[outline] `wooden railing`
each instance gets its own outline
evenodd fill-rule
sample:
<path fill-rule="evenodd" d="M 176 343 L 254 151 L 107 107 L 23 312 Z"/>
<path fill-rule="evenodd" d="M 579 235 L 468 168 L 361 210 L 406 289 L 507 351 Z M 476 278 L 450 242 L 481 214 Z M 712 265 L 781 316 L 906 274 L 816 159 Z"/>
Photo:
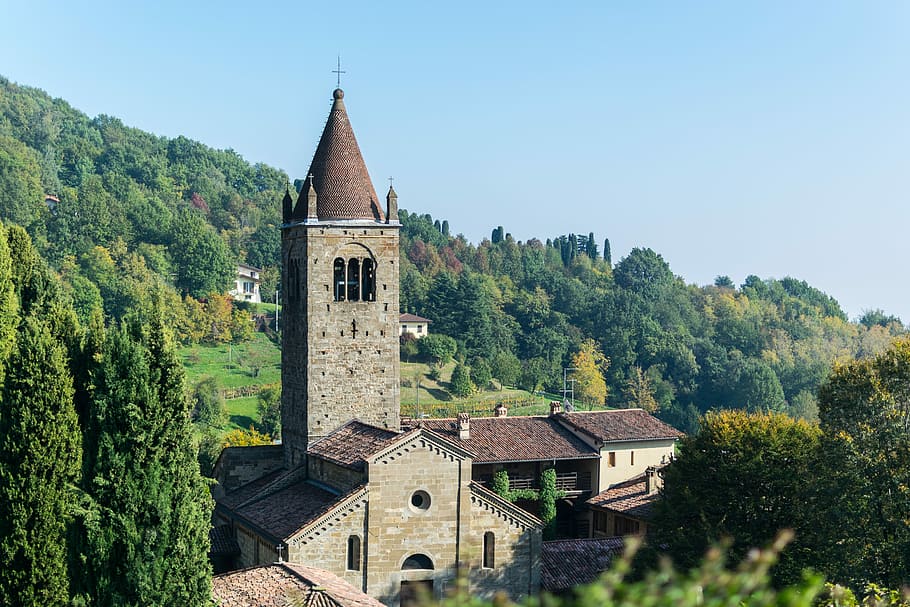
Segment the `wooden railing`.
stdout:
<path fill-rule="evenodd" d="M 591 490 L 591 473 L 583 471 L 581 472 L 573 471 L 571 472 L 557 472 L 556 479 L 556 486 L 557 490 L 566 492 L 587 491 Z M 540 489 L 539 479 L 531 476 L 524 477 L 509 477 L 509 488 L 511 491 L 532 489 Z"/>

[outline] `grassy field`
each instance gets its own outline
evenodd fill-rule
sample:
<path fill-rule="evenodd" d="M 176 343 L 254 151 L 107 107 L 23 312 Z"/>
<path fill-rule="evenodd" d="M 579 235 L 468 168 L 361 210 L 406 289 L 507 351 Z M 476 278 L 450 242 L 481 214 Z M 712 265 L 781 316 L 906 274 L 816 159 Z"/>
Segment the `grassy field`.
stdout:
<path fill-rule="evenodd" d="M 465 411 L 477 416 L 492 416 L 495 405 L 501 402 L 509 407 L 510 415 L 518 414 L 523 415 L 543 414 L 549 412 L 549 399 L 544 396 L 538 396 L 519 389 L 494 385 L 494 389 L 481 391 L 464 398 L 457 398 L 448 393 L 447 388 L 455 363 L 450 363 L 442 368 L 436 381 L 430 375 L 430 368 L 427 364 L 401 362 L 401 410 L 403 415 L 439 417 L 453 417 L 459 412 Z"/>
<path fill-rule="evenodd" d="M 225 389 L 262 385 L 276 384 L 280 382 L 280 351 L 278 345 L 274 343 L 263 333 L 256 333 L 251 341 L 239 344 L 199 345 L 180 349 L 178 353 L 186 369 L 188 382 L 192 385 L 206 377 L 214 377 L 220 388 Z"/>
<path fill-rule="evenodd" d="M 227 345 L 198 345 L 180 349 L 178 353 L 186 370 L 189 387 L 206 377 L 214 378 L 219 388 L 229 393 L 245 388 L 254 391 L 259 387 L 280 384 L 280 350 L 278 345 L 273 342 L 263 333 L 256 333 L 251 341 L 239 344 Z M 247 429 L 258 421 L 258 399 L 255 395 L 238 398 L 229 398 L 225 400 L 225 406 L 230 420 L 223 428 L 224 432 L 240 428 Z"/>
<path fill-rule="evenodd" d="M 448 385 L 455 363 L 450 363 L 441 369 L 436 380 L 431 377 L 431 370 L 428 364 L 401 362 L 401 413 L 408 416 L 453 417 L 459 412 L 466 411 L 475 416 L 492 416 L 495 405 L 501 402 L 509 408 L 509 415 L 544 415 L 549 413 L 549 401 L 560 398 L 554 395 L 534 394 L 515 388 L 494 385 L 493 389 L 479 392 L 465 398 L 457 398 L 448 393 Z M 229 394 L 244 388 L 255 391 L 257 387 L 278 385 L 280 381 L 280 347 L 262 333 L 256 333 L 250 342 L 231 345 L 199 345 L 180 349 L 178 353 L 186 369 L 189 386 L 208 376 L 214 378 L 219 388 Z M 226 432 L 238 428 L 247 429 L 258 421 L 258 398 L 253 395 L 237 398 L 227 398 L 225 403 L 229 418 L 228 424 L 222 429 Z"/>

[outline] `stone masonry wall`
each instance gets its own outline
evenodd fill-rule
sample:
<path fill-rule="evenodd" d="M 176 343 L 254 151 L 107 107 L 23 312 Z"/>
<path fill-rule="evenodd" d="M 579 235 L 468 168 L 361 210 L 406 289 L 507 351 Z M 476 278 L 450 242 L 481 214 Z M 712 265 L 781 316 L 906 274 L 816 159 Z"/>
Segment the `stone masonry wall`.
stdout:
<path fill-rule="evenodd" d="M 344 508 L 323 525 L 311 533 L 290 541 L 288 559 L 293 562 L 302 563 L 327 570 L 344 579 L 356 588 L 366 591 L 365 576 L 369 566 L 364 560 L 369 539 L 366 530 L 366 520 L 367 500 L 365 496 Z M 355 569 L 348 569 L 347 553 L 349 537 L 356 534 L 361 543 L 359 563 Z"/>
<path fill-rule="evenodd" d="M 454 582 L 459 553 L 460 535 L 468 524 L 464 519 L 469 498 L 470 460 L 460 460 L 440 451 L 420 436 L 368 467 L 370 499 L 368 526 L 370 541 L 368 551 L 367 592 L 388 605 L 398 605 L 401 580 L 434 580 L 434 591 L 438 596 Z M 423 554 L 430 558 L 434 566 L 433 570 L 401 570 L 405 559 L 415 554 Z M 425 508 L 414 507 L 411 500 L 416 491 L 424 491 L 429 497 L 429 506 Z"/>
<path fill-rule="evenodd" d="M 308 467 L 308 478 L 327 484 L 342 493 L 346 493 L 366 481 L 363 473 L 358 471 L 335 464 L 317 457 L 309 457 L 307 465 Z"/>
<path fill-rule="evenodd" d="M 230 491 L 259 478 L 282 467 L 282 445 L 266 445 L 264 446 L 240 447 L 228 447 L 223 450 L 215 467 L 214 476 L 219 482 L 221 491 Z"/>
<path fill-rule="evenodd" d="M 283 228 L 284 273 L 282 283 L 285 298 L 282 376 L 283 389 L 282 416 L 283 435 L 289 464 L 302 463 L 307 443 L 325 435 L 351 419 L 395 430 L 399 429 L 400 398 L 398 322 L 399 312 L 398 225 L 357 221 L 299 225 Z M 371 258 L 375 263 L 376 301 L 334 301 L 333 280 L 333 262 L 338 257 L 346 260 Z"/>

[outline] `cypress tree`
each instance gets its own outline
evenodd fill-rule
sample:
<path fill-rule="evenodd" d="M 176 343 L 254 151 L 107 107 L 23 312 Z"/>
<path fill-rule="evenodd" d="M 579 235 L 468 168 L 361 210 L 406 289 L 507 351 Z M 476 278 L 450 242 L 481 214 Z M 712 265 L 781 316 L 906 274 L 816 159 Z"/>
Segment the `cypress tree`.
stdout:
<path fill-rule="evenodd" d="M 603 257 L 607 264 L 612 265 L 612 261 L 611 252 L 610 242 L 608 238 L 605 238 L 604 242 L 603 251 Z"/>
<path fill-rule="evenodd" d="M 45 323 L 37 317 L 29 316 L 20 324 L 14 349 L 10 355 L 0 397 L 0 554 L 0 603 L 7 605 L 66 605 L 69 601 L 67 574 L 67 522 L 71 520 L 75 504 L 73 485 L 78 477 L 80 454 L 80 437 L 77 418 L 73 405 L 73 389 L 64 349 L 54 338 Z"/>
<path fill-rule="evenodd" d="M 94 446 L 85 456 L 85 488 L 94 500 L 92 516 L 87 518 L 84 532 L 85 592 L 94 605 L 204 605 L 210 601 L 211 570 L 207 560 L 211 498 L 198 469 L 192 437 L 183 371 L 158 313 L 146 328 L 133 321 L 109 332 L 95 377 L 95 398 L 88 416 L 87 443 Z"/>

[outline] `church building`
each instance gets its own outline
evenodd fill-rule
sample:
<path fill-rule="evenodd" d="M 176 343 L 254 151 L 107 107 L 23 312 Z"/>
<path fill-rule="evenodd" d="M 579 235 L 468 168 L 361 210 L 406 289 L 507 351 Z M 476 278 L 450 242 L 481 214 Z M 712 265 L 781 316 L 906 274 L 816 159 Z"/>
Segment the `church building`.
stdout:
<path fill-rule="evenodd" d="M 421 589 L 439 598 L 462 576 L 473 594 L 488 597 L 501 590 L 515 599 L 537 592 L 540 582 L 541 521 L 472 480 L 472 453 L 456 442 L 427 428 L 400 429 L 398 220 L 396 192 L 390 187 L 383 205 L 376 194 L 349 121 L 342 89 L 335 89 L 330 113 L 307 175 L 296 202 L 288 192 L 283 200 L 282 253 L 283 338 L 282 345 L 282 445 L 225 449 L 216 466 L 216 524 L 240 545 L 239 567 L 249 567 L 283 560 L 325 569 L 392 607 L 406 601 Z"/>

